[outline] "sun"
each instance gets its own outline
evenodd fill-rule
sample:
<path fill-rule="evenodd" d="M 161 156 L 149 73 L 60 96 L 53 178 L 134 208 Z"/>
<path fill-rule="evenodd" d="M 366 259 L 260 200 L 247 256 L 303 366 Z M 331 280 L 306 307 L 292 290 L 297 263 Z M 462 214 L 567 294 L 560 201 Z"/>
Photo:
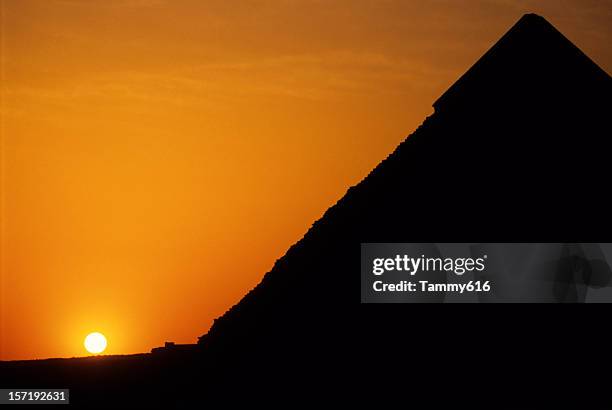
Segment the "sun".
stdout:
<path fill-rule="evenodd" d="M 84 341 L 84 345 L 87 351 L 93 354 L 98 354 L 102 352 L 106 349 L 107 343 L 106 337 L 102 333 L 94 332 L 87 335 Z"/>

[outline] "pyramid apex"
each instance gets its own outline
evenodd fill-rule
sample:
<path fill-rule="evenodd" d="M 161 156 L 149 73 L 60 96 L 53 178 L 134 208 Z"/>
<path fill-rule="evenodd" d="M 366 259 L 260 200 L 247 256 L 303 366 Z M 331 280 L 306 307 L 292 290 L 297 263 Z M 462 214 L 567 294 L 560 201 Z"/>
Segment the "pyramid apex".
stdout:
<path fill-rule="evenodd" d="M 533 13 L 527 13 L 522 16 L 515 24 L 513 28 L 514 29 L 525 27 L 540 26 L 546 26 L 547 28 L 551 28 L 556 31 L 554 27 L 547 19 L 540 15 Z"/>
<path fill-rule="evenodd" d="M 542 16 L 539 15 L 535 13 L 527 13 L 523 15 L 519 21 L 528 20 L 542 20 L 546 21 L 546 19 Z"/>
<path fill-rule="evenodd" d="M 495 44 L 432 105 L 437 112 L 453 107 L 477 104 L 503 103 L 519 97 L 521 93 L 529 93 L 531 89 L 548 90 L 560 89 L 572 84 L 586 81 L 590 78 L 604 78 L 608 84 L 610 77 L 543 17 L 533 13 L 523 15 Z"/>

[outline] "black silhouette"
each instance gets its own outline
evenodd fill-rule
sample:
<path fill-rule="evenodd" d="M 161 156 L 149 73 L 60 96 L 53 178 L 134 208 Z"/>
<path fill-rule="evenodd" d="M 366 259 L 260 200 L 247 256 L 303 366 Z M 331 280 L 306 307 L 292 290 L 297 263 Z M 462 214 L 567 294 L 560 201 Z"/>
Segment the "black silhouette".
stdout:
<path fill-rule="evenodd" d="M 289 407 L 308 400 L 325 406 L 329 399 L 340 404 L 352 401 L 399 401 L 415 408 L 435 407 L 442 402 L 456 404 L 486 402 L 487 408 L 498 408 L 517 403 L 523 409 L 528 396 L 545 404 L 560 403 L 582 406 L 608 386 L 587 370 L 584 360 L 597 360 L 602 369 L 610 368 L 610 356 L 597 340 L 608 340 L 603 311 L 568 308 L 562 311 L 526 305 L 515 307 L 424 305 L 360 305 L 360 242 L 605 242 L 612 231 L 608 195 L 610 119 L 611 78 L 543 18 L 532 14 L 523 16 L 471 69 L 434 103 L 435 112 L 357 186 L 351 188 L 266 274 L 260 284 L 214 323 L 210 331 L 199 339 L 199 349 L 183 356 L 153 355 L 2 363 L 2 387 L 70 387 L 73 402 L 111 403 L 120 399 L 138 402 L 183 404 L 192 402 L 284 400 Z"/>

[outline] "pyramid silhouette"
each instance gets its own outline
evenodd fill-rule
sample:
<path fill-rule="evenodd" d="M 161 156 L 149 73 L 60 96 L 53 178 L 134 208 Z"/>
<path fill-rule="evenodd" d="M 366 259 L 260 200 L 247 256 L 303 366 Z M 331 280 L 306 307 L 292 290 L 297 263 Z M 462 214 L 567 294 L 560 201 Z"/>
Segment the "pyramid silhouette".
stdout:
<path fill-rule="evenodd" d="M 608 194 L 610 119 L 611 78 L 541 16 L 524 15 L 490 50 L 434 103 L 434 113 L 366 177 L 323 215 L 297 244 L 293 245 L 264 277 L 260 284 L 214 323 L 209 332 L 200 338 L 207 365 L 217 369 L 206 383 L 215 392 L 227 392 L 229 386 L 239 384 L 244 394 L 260 395 L 285 393 L 294 397 L 315 394 L 359 394 L 374 400 L 374 392 L 404 389 L 433 395 L 442 385 L 450 395 L 448 380 L 463 380 L 467 369 L 485 369 L 492 359 L 507 376 L 521 373 L 524 383 L 528 378 L 521 367 L 534 360 L 532 344 L 525 345 L 526 334 L 538 339 L 538 362 L 553 367 L 557 364 L 559 341 L 578 336 L 570 330 L 580 320 L 582 336 L 589 337 L 589 320 L 582 317 L 546 315 L 543 311 L 499 310 L 489 318 L 484 310 L 436 308 L 425 305 L 360 305 L 360 243 L 377 242 L 604 242 L 612 230 Z M 497 379 L 484 377 L 491 396 Z M 457 392 L 464 392 L 465 383 L 455 383 Z M 573 339 L 576 348 L 589 349 L 580 342 Z M 474 355 L 446 354 L 470 351 Z"/>

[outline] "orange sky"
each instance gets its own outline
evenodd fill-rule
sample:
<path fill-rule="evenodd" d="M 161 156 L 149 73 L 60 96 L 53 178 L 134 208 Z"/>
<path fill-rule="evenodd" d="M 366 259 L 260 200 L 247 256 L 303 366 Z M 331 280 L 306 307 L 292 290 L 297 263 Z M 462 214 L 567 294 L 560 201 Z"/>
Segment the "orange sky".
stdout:
<path fill-rule="evenodd" d="M 0 359 L 11 359 L 85 355 L 82 340 L 89 331 L 102 331 L 109 340 L 108 354 L 142 352 L 167 340 L 192 342 L 259 280 L 272 265 L 347 188 L 359 181 L 432 111 L 430 104 L 526 11 L 540 12 L 607 71 L 612 69 L 611 37 L 612 5 L 611 1 L 470 1 L 468 6 L 457 1 L 304 1 L 24 0 L 1 0 L 1 87 L 2 184 L 0 300 Z"/>

